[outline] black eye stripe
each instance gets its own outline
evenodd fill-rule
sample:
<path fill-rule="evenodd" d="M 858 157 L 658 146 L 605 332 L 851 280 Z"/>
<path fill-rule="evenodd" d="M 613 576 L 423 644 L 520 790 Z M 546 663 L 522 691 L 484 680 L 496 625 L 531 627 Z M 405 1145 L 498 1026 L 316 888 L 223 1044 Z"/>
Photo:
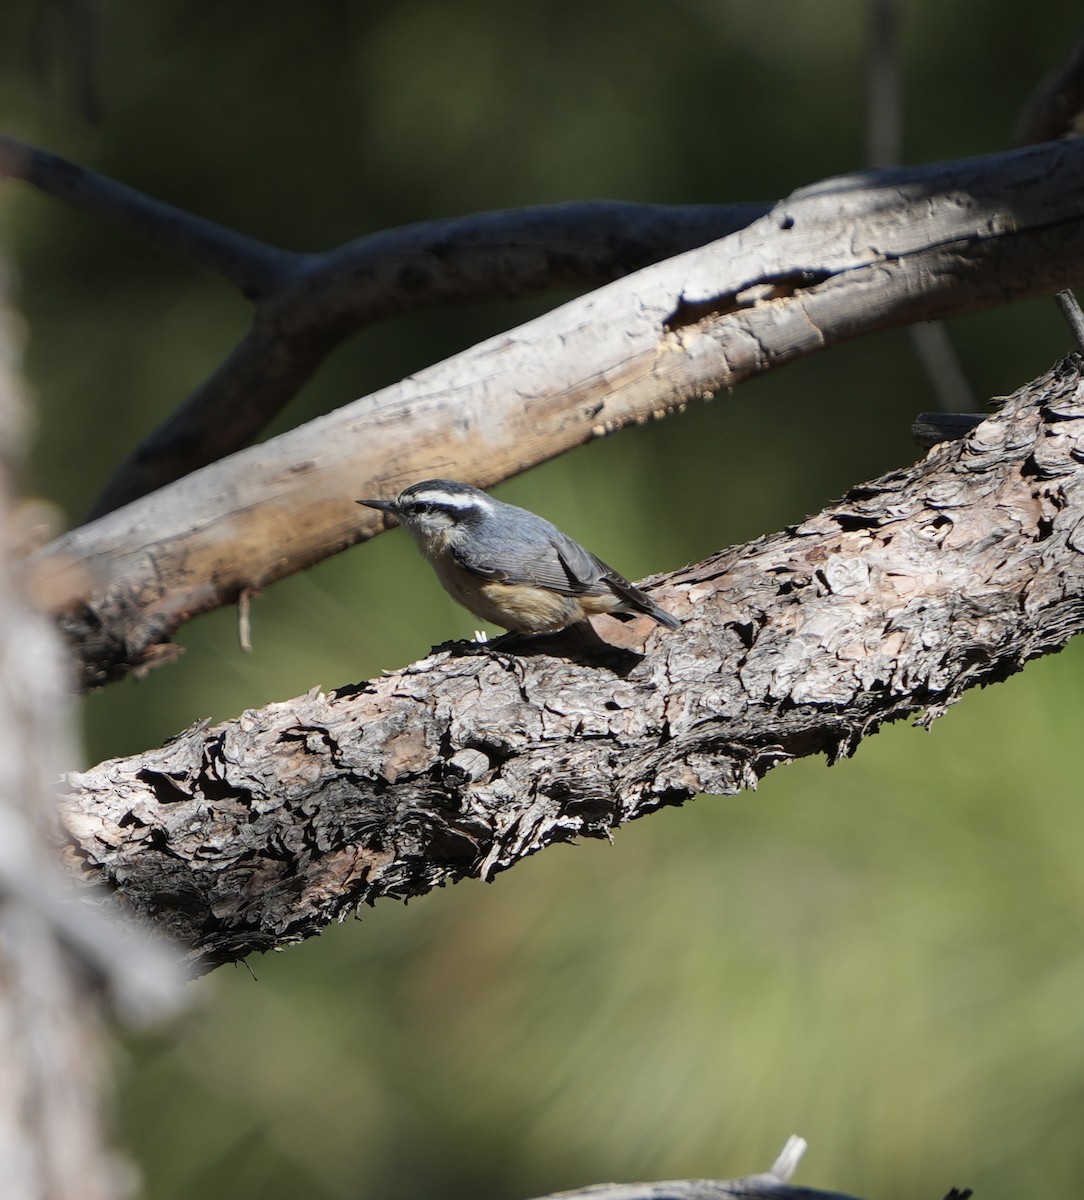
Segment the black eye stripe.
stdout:
<path fill-rule="evenodd" d="M 464 519 L 476 513 L 484 511 L 484 506 L 474 501 L 464 502 L 457 497 L 451 498 L 440 496 L 431 499 L 407 498 L 400 501 L 400 511 L 413 516 L 425 515 L 433 513 L 442 514 L 453 520 Z"/>

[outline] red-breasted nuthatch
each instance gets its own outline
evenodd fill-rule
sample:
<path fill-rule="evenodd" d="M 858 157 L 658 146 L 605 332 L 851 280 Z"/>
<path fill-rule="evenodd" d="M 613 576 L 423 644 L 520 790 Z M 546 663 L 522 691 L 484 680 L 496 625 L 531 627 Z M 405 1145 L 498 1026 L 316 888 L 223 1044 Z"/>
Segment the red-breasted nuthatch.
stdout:
<path fill-rule="evenodd" d="M 517 632 L 532 634 L 555 632 L 598 613 L 642 613 L 671 630 L 681 623 L 618 573 L 545 519 L 522 508 L 493 499 L 475 487 L 444 479 L 434 479 L 413 484 L 393 500 L 365 499 L 357 502 L 394 515 L 412 536 L 449 594 L 478 618 Z"/>

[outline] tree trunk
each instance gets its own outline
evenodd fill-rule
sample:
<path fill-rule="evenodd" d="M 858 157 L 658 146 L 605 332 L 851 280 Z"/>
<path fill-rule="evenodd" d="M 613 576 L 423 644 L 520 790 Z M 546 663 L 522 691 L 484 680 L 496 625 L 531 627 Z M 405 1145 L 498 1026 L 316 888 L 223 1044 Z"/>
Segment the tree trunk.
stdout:
<path fill-rule="evenodd" d="M 20 524 L 10 480 L 16 454 L 24 439 L 22 398 L 19 393 L 15 323 L 3 292 L 4 277 L 0 268 L 0 664 L 0 939 L 0 1186 L 5 1200 L 116 1200 L 130 1193 L 127 1165 L 108 1150 L 103 1130 L 103 1104 L 107 1088 L 101 988 L 95 986 L 63 938 L 64 928 L 52 919 L 60 886 L 51 836 L 55 828 L 56 778 L 75 758 L 66 687 L 68 679 L 58 635 L 44 616 L 32 609 L 21 591 L 11 559 Z"/>

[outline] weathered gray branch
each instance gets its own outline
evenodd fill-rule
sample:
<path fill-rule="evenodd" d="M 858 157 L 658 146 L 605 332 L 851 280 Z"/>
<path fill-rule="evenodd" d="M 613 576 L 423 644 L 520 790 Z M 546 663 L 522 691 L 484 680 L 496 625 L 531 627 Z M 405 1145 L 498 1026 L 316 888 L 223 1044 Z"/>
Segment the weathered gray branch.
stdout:
<path fill-rule="evenodd" d="M 668 206 L 611 202 L 578 202 L 432 221 L 371 235 L 325 253 L 293 256 L 291 271 L 258 299 L 253 327 L 225 361 L 160 427 L 151 433 L 118 470 L 94 505 L 92 516 L 102 515 L 248 444 L 291 399 L 338 344 L 356 330 L 398 313 L 449 302 L 508 299 L 565 288 L 588 289 L 743 227 L 767 210 L 768 205 Z"/>
<path fill-rule="evenodd" d="M 115 224 L 224 277 L 256 304 L 253 327 L 216 371 L 128 457 L 96 501 L 92 515 L 97 517 L 249 444 L 299 390 L 336 345 L 357 329 L 396 314 L 442 303 L 513 298 L 561 288 L 591 288 L 744 227 L 770 209 L 768 204 L 702 205 L 657 205 L 622 202 L 576 202 L 424 222 L 363 237 L 326 252 L 300 253 L 281 250 L 164 203 L 46 151 L 0 135 L 0 174 L 23 180 L 74 207 Z"/>
<path fill-rule="evenodd" d="M 1084 275 L 1084 142 L 1074 140 L 960 163 L 867 173 L 802 190 L 742 232 L 639 273 L 299 429 L 213 465 L 58 540 L 36 559 L 42 596 L 59 613 L 89 684 L 101 684 L 170 653 L 169 638 L 182 623 L 381 531 L 382 521 L 353 504 L 355 495 L 386 494 L 419 477 L 447 474 L 486 486 L 578 444 L 683 405 L 806 354 L 877 329 L 1053 292 Z"/>
<path fill-rule="evenodd" d="M 406 898 L 467 876 L 490 877 L 548 845 L 582 836 L 607 837 L 615 826 L 704 791 L 727 794 L 752 785 L 776 763 L 819 752 L 837 760 L 885 722 L 919 714 L 927 724 L 971 686 L 1003 680 L 1033 657 L 1059 649 L 1084 625 L 1084 390 L 1077 356 L 1018 393 L 965 439 L 935 447 L 924 461 L 857 488 L 817 517 L 668 577 L 657 597 L 686 622 L 678 632 L 598 618 L 602 643 L 566 637 L 513 644 L 510 654 L 456 646 L 379 679 L 325 696 L 317 690 L 213 728 L 195 726 L 160 749 L 71 776 L 64 815 L 72 836 L 72 859 L 86 880 L 113 886 L 126 905 L 156 921 L 190 949 L 190 962 L 203 968 L 302 939 L 379 897 Z"/>

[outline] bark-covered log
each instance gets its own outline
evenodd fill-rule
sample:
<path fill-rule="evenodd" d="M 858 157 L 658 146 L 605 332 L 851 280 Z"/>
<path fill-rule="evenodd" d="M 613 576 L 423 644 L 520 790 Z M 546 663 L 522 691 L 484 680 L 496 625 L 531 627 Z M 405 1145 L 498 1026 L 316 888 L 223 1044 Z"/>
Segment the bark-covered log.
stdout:
<path fill-rule="evenodd" d="M 669 576 L 655 595 L 686 622 L 678 632 L 598 618 L 603 644 L 563 637 L 484 650 L 460 644 L 372 682 L 272 705 L 213 728 L 195 726 L 160 749 L 71 776 L 65 812 L 75 860 L 87 880 L 112 883 L 125 902 L 158 922 L 190 948 L 191 961 L 205 967 L 298 940 L 380 896 L 406 898 L 469 875 L 491 877 L 544 846 L 582 836 L 606 837 L 621 823 L 704 792 L 731 793 L 752 785 L 775 764 L 813 753 L 837 760 L 885 722 L 916 715 L 928 723 L 971 686 L 1002 680 L 1036 656 L 1059 649 L 1084 623 L 1084 389 L 1076 355 L 1016 394 L 964 439 L 935 447 L 924 461 L 853 489 L 837 504 L 791 528 Z"/>
<path fill-rule="evenodd" d="M 999 305 L 1020 297 L 1050 294 L 1084 277 L 1084 140 L 978 159 L 862 174 L 802 189 L 737 234 L 634 275 L 276 439 L 234 455 L 59 539 L 37 557 L 43 595 L 49 595 L 91 687 L 172 655 L 171 635 L 183 622 L 287 576 L 382 530 L 383 518 L 359 512 L 353 497 L 388 494 L 417 479 L 447 474 L 484 487 L 615 429 L 654 418 L 799 357 L 879 329 Z"/>

